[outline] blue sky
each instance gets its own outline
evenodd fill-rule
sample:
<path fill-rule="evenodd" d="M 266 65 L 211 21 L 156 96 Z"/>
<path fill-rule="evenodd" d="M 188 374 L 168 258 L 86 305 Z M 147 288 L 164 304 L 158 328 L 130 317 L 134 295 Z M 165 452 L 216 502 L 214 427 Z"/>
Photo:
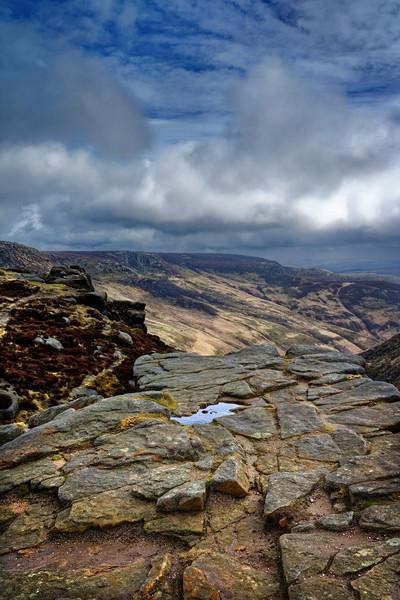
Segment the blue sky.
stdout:
<path fill-rule="evenodd" d="M 1 207 L 0 237 L 44 249 L 126 249 L 152 251 L 210 251 L 252 254 L 276 259 L 286 264 L 397 271 L 400 266 L 400 1 L 251 0 L 144 0 L 4 1 L 0 10 L 1 43 L 0 154 Z"/>

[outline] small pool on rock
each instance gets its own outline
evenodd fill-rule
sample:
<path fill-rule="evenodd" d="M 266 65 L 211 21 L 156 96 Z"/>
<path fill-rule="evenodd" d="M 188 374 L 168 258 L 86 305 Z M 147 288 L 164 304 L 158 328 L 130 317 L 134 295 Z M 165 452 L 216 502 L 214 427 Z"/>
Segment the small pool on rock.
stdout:
<path fill-rule="evenodd" d="M 227 415 L 236 408 L 242 407 L 242 405 L 231 403 L 221 402 L 214 405 L 210 405 L 207 407 L 201 409 L 192 415 L 183 417 L 172 417 L 170 419 L 178 422 L 183 425 L 202 424 L 208 423 L 212 422 L 215 418 Z"/>

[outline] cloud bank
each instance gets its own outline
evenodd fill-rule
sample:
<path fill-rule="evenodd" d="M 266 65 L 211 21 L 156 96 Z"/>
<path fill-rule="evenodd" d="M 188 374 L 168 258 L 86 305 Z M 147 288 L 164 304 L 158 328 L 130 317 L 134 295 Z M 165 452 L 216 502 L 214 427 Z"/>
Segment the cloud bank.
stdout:
<path fill-rule="evenodd" d="M 324 254 L 364 253 L 385 259 L 398 252 L 400 224 L 400 134 L 398 94 L 389 84 L 395 80 L 397 48 L 382 37 L 385 26 L 390 40 L 398 34 L 391 19 L 396 5 L 382 7 L 369 37 L 364 30 L 381 3 L 372 1 L 351 9 L 348 21 L 341 10 L 316 1 L 250 3 L 217 1 L 212 11 L 204 11 L 204 2 L 194 2 L 190 13 L 186 2 L 172 1 L 167 23 L 160 3 L 99 2 L 91 1 L 85 19 L 77 2 L 68 3 L 70 21 L 80 25 L 73 29 L 60 16 L 61 4 L 49 15 L 44 2 L 39 2 L 35 18 L 5 18 L 2 78 L 5 91 L 0 106 L 1 143 L 0 148 L 1 212 L 0 237 L 45 249 L 138 249 L 150 251 L 212 251 L 253 253 L 289 262 L 291 249 L 315 265 Z M 168 64 L 162 53 L 146 54 L 145 45 L 137 55 L 131 50 L 141 36 L 165 49 L 168 40 L 172 49 Z M 377 85 L 379 72 L 384 72 L 386 88 L 379 102 L 370 90 Z M 47 19 L 45 31 L 38 31 L 37 19 Z M 363 63 L 356 53 L 363 48 Z M 163 125 L 167 131 L 159 138 Z"/>

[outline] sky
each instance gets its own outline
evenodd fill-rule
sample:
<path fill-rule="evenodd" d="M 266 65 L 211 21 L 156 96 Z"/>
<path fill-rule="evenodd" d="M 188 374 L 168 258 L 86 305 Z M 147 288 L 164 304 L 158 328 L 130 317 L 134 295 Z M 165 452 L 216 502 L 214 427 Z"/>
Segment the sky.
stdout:
<path fill-rule="evenodd" d="M 216 252 L 260 256 L 295 266 L 317 266 L 339 271 L 364 270 L 400 274 L 400 0 L 212 0 L 2 0 L 0 14 L 0 238 L 46 250 L 136 250 L 164 252 Z"/>

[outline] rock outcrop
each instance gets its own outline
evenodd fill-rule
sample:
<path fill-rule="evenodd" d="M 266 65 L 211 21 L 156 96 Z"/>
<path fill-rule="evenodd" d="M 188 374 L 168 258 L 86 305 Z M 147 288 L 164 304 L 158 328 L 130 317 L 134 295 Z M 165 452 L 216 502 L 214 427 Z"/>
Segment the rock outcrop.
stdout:
<path fill-rule="evenodd" d="M 137 392 L 106 398 L 96 397 L 81 403 L 72 401 L 61 411 L 39 413 L 30 420 L 31 427 L 0 447 L 0 499 L 2 507 L 0 546 L 2 572 L 0 579 L 4 599 L 96 598 L 166 600 L 284 600 L 338 599 L 398 600 L 400 547 L 400 392 L 389 383 L 368 380 L 361 357 L 309 347 L 292 347 L 283 358 L 272 345 L 264 344 L 217 357 L 175 352 L 140 356 L 134 367 Z M 230 403 L 237 407 L 229 413 Z"/>

